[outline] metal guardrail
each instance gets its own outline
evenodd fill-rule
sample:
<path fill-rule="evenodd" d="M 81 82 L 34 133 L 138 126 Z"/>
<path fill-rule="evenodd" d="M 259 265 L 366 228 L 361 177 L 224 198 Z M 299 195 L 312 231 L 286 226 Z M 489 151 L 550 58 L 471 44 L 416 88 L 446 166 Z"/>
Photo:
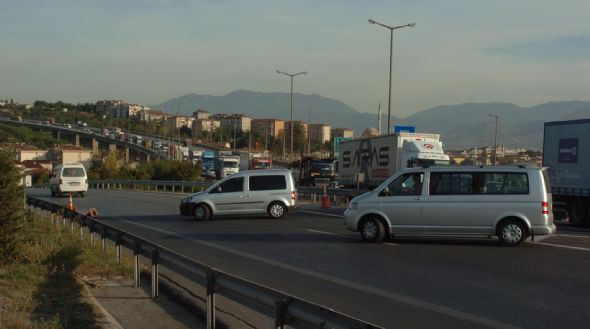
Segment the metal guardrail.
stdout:
<path fill-rule="evenodd" d="M 133 189 L 140 187 L 150 190 L 157 191 L 159 189 L 163 191 L 168 190 L 183 192 L 187 189 L 194 191 L 195 189 L 204 190 L 214 183 L 213 181 L 166 181 L 144 180 L 89 180 L 88 184 L 90 188 L 98 189 L 99 188 L 105 189 L 118 188 L 129 188 Z M 343 197 L 351 198 L 359 195 L 365 192 L 364 190 L 352 189 L 341 189 L 327 188 L 325 191 L 328 196 Z M 324 188 L 301 186 L 297 188 L 298 194 L 313 195 L 323 195 Z"/>
<path fill-rule="evenodd" d="M 84 239 L 84 228 L 89 231 L 91 245 L 95 246 L 98 234 L 101 241 L 103 252 L 107 250 L 107 239 L 111 240 L 115 245 L 117 261 L 121 263 L 121 247 L 127 248 L 133 252 L 134 283 L 136 288 L 140 286 L 141 262 L 141 256 L 149 259 L 151 263 L 151 296 L 153 300 L 159 297 L 159 266 L 163 266 L 192 282 L 206 287 L 206 316 L 207 328 L 212 329 L 216 327 L 215 300 L 216 295 L 221 295 L 247 307 L 253 304 L 269 313 L 274 315 L 274 328 L 283 328 L 287 325 L 296 328 L 381 328 L 372 324 L 338 312 L 325 306 L 316 304 L 259 284 L 254 283 L 188 258 L 160 245 L 77 212 L 68 211 L 64 206 L 57 205 L 37 198 L 27 197 L 28 212 L 38 214 L 42 219 L 46 216 L 53 218 L 57 215 L 55 223 L 59 226 L 61 216 L 61 224 L 64 229 L 69 225 L 72 234 L 79 230 L 80 240 Z"/>

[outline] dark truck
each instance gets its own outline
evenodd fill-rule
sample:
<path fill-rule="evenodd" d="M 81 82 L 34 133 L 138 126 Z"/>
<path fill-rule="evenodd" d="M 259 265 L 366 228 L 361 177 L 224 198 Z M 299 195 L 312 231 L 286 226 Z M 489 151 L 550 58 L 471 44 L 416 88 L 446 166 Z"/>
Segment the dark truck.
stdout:
<path fill-rule="evenodd" d="M 590 212 L 590 119 L 582 119 L 580 120 L 546 122 L 544 128 L 543 151 L 543 166 L 548 167 L 548 172 L 552 188 L 555 218 L 564 218 L 566 213 L 569 217 L 570 223 L 580 225 L 588 225 Z"/>
<path fill-rule="evenodd" d="M 295 181 L 298 186 L 318 186 L 322 185 L 331 186 L 335 186 L 336 170 L 335 165 L 336 159 L 330 158 L 323 159 L 311 157 L 303 157 L 302 159 L 292 162 L 290 165 Z"/>

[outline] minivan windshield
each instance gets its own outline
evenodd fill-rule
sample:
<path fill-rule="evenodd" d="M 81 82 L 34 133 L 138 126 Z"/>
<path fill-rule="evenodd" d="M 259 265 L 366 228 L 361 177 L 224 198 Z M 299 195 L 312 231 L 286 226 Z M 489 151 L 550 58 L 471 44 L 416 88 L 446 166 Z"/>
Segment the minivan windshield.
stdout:
<path fill-rule="evenodd" d="M 65 177 L 83 177 L 85 176 L 85 172 L 83 168 L 77 167 L 73 167 L 75 168 L 64 168 L 62 172 L 62 176 Z"/>

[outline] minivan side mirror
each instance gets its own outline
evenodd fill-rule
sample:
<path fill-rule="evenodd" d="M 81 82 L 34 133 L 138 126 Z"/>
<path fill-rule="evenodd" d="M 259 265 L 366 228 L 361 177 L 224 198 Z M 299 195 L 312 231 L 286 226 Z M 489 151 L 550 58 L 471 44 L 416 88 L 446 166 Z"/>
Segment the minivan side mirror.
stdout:
<path fill-rule="evenodd" d="M 390 191 L 389 187 L 385 187 L 379 194 L 379 196 L 389 196 L 391 195 L 391 191 Z"/>
<path fill-rule="evenodd" d="M 216 189 L 217 194 L 218 193 L 221 193 L 222 191 L 221 185 L 220 187 L 219 185 Z"/>

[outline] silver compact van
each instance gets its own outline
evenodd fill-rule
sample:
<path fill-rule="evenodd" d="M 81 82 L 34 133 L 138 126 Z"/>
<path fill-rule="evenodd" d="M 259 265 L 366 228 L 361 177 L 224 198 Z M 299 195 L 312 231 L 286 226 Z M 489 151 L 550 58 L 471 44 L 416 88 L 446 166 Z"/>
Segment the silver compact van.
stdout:
<path fill-rule="evenodd" d="M 360 232 L 363 239 L 369 242 L 379 242 L 388 237 L 405 235 L 422 236 L 497 236 L 503 245 L 511 246 L 520 244 L 529 236 L 550 234 L 555 232 L 556 228 L 553 222 L 551 189 L 545 168 L 533 168 L 521 166 L 486 166 L 462 167 L 438 166 L 427 168 L 415 168 L 403 170 L 387 180 L 375 189 L 351 200 L 344 214 L 345 227 L 350 230 Z"/>
<path fill-rule="evenodd" d="M 207 190 L 189 195 L 181 200 L 180 213 L 184 215 L 191 215 L 198 221 L 206 221 L 213 215 L 234 215 L 267 213 L 273 218 L 281 218 L 291 209 L 296 206 L 296 189 L 292 175 L 289 170 L 253 170 L 244 171 L 225 177 L 211 186 Z"/>

